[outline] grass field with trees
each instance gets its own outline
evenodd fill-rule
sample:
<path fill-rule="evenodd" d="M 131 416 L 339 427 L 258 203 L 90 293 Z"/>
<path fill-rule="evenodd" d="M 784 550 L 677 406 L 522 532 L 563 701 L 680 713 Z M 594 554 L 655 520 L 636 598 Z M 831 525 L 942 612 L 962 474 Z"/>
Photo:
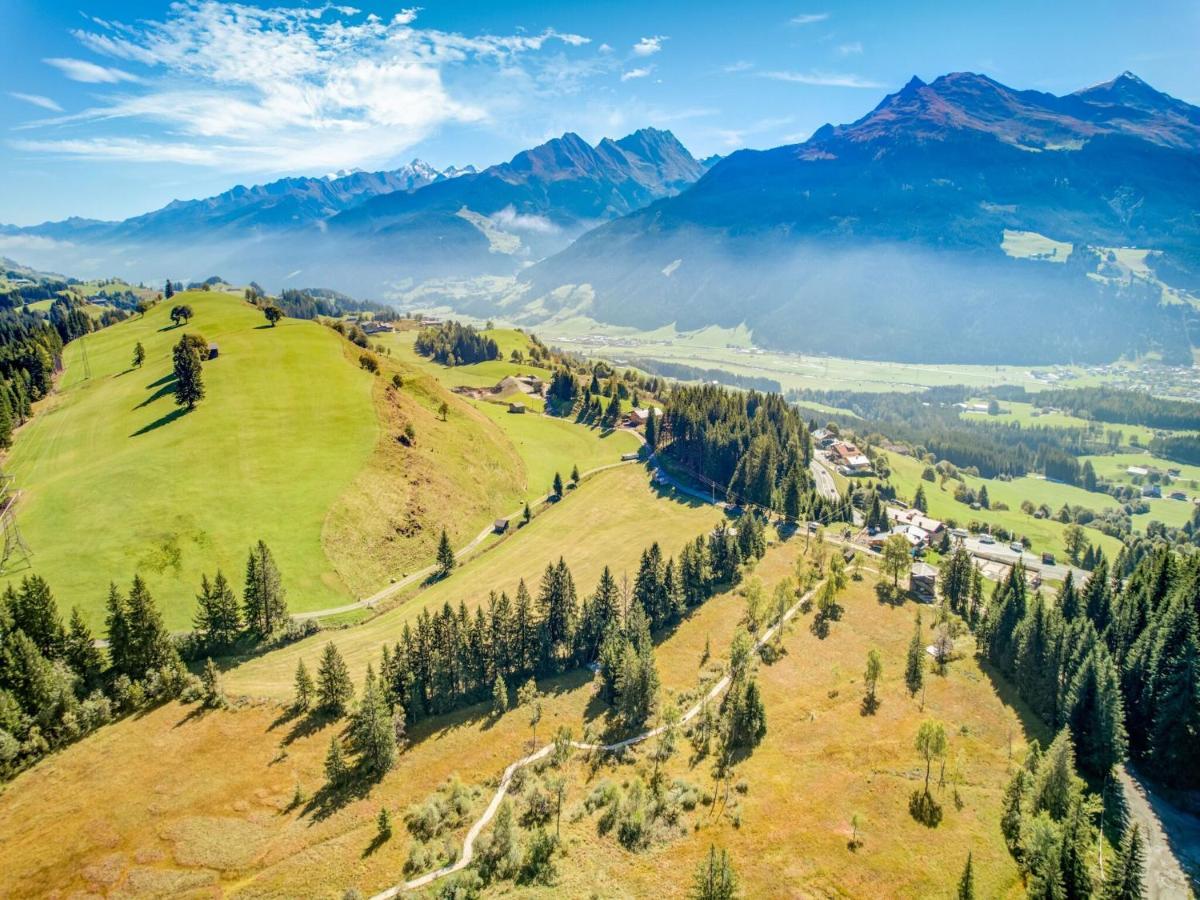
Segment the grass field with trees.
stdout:
<path fill-rule="evenodd" d="M 60 387 L 17 438 L 5 464 L 22 494 L 16 515 L 25 538 L 33 550 L 32 570 L 47 579 L 65 609 L 77 604 L 93 626 L 101 624 L 107 584 L 141 574 L 164 607 L 170 628 L 189 625 L 201 573 L 221 568 L 231 577 L 240 576 L 248 548 L 261 537 L 277 549 L 292 610 L 319 608 L 344 600 L 347 592 L 321 545 L 321 531 L 327 510 L 369 457 L 378 429 L 371 401 L 372 378 L 345 360 L 338 336 L 313 322 L 286 320 L 271 330 L 256 309 L 229 294 L 197 292 L 178 295 L 173 304 L 188 303 L 196 313 L 189 323 L 175 328 L 168 317 L 172 302 L 67 346 Z M 202 364 L 206 397 L 189 413 L 174 404 L 171 349 L 186 332 L 218 345 L 219 356 Z M 138 342 L 145 347 L 146 363 L 135 368 L 131 360 Z"/>

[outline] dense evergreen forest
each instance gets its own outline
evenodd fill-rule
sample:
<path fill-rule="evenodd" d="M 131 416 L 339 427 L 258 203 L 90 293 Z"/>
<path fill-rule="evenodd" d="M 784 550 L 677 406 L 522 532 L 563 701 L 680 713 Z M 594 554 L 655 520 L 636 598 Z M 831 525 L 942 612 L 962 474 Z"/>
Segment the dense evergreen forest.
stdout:
<path fill-rule="evenodd" d="M 1109 387 L 1088 387 L 1044 391 L 1018 398 L 1044 407 L 1052 407 L 1078 416 L 1108 423 L 1137 425 L 1168 430 L 1200 430 L 1200 403 L 1160 398 L 1146 393 Z"/>
<path fill-rule="evenodd" d="M 733 391 L 712 385 L 676 386 L 667 396 L 661 429 L 656 437 L 657 445 L 668 458 L 693 475 L 725 488 L 732 499 L 778 511 L 794 521 L 806 518 L 824 521 L 850 521 L 849 501 L 831 501 L 817 494 L 809 465 L 813 452 L 808 428 L 797 410 L 777 394 Z"/>
<path fill-rule="evenodd" d="M 981 649 L 998 671 L 1015 684 L 1024 702 L 1052 729 L 1069 728 L 1082 770 L 1100 778 L 1129 755 L 1163 783 L 1189 788 L 1200 787 L 1200 768 L 1188 763 L 1200 758 L 1200 554 L 1182 554 L 1157 544 L 1131 567 L 1128 550 L 1111 565 L 1102 559 L 1082 589 L 1068 576 L 1053 604 L 1029 592 L 1020 565 L 996 586 L 985 614 L 972 601 L 972 565 L 962 549 L 943 561 L 941 590 L 949 606 L 978 631 Z"/>
<path fill-rule="evenodd" d="M 390 321 L 398 317 L 392 307 L 368 301 L 362 301 L 334 291 L 321 289 L 284 289 L 274 301 L 288 318 L 314 319 L 322 316 L 336 318 L 353 313 L 369 312 L 375 320 Z M 266 294 L 255 284 L 246 290 L 246 298 L 253 302 L 265 298 Z"/>
<path fill-rule="evenodd" d="M 1154 455 L 1170 460 L 1187 464 L 1200 465 L 1200 435 L 1194 433 L 1177 435 L 1157 436 L 1151 440 L 1150 449 Z"/>
<path fill-rule="evenodd" d="M 500 358 L 499 347 L 493 339 L 483 336 L 472 326 L 453 321 L 434 326 L 422 328 L 418 334 L 414 344 L 415 351 L 445 365 L 465 365 Z"/>

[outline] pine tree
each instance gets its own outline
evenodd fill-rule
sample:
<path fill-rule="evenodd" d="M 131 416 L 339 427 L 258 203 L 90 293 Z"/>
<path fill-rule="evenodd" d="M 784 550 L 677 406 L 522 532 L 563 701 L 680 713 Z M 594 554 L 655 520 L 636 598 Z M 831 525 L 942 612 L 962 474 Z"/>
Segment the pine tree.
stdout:
<path fill-rule="evenodd" d="M 324 765 L 325 772 L 327 780 L 331 786 L 337 787 L 343 784 L 348 774 L 348 770 L 340 742 L 335 734 L 331 739 Z"/>
<path fill-rule="evenodd" d="M 1139 827 L 1135 824 L 1131 824 L 1124 833 L 1118 855 L 1106 877 L 1103 889 L 1103 900 L 1141 900 L 1144 896 L 1144 852 Z"/>
<path fill-rule="evenodd" d="M 288 615 L 285 590 L 282 585 L 282 579 L 271 552 L 263 540 L 259 540 L 248 554 L 243 601 L 244 618 L 247 626 L 261 637 L 267 637 L 284 624 Z"/>
<path fill-rule="evenodd" d="M 227 647 L 235 642 L 241 629 L 241 615 L 237 598 L 222 572 L 218 570 L 213 583 L 209 582 L 206 576 L 202 576 L 201 590 L 197 597 L 198 607 L 193 626 L 207 646 L 220 648 Z"/>
<path fill-rule="evenodd" d="M 13 590 L 11 586 L 6 590 L 3 601 L 12 617 L 14 626 L 24 632 L 44 656 L 53 659 L 63 655 L 65 635 L 55 600 L 47 582 L 38 575 L 22 578 L 19 590 Z"/>
<path fill-rule="evenodd" d="M 385 841 L 390 839 L 393 833 L 391 816 L 386 806 L 380 808 L 377 820 L 377 833 L 379 841 Z"/>
<path fill-rule="evenodd" d="M 507 711 L 509 703 L 509 699 L 507 687 L 503 677 L 497 674 L 493 684 L 492 697 L 492 710 L 495 715 L 502 715 Z"/>
<path fill-rule="evenodd" d="M 1066 717 L 1077 745 L 1080 765 L 1093 774 L 1103 776 L 1126 756 L 1127 741 L 1124 719 L 1124 711 L 1119 678 L 1116 667 L 1104 643 L 1098 642 L 1084 661 L 1071 683 L 1066 702 Z"/>
<path fill-rule="evenodd" d="M 351 735 L 354 748 L 359 754 L 361 767 L 376 777 L 382 776 L 393 767 L 397 755 L 395 725 L 392 711 L 388 708 L 383 692 L 378 685 L 372 666 L 368 664 L 364 682 L 362 699 L 351 725 Z"/>
<path fill-rule="evenodd" d="M 64 656 L 74 672 L 79 676 L 85 688 L 91 688 L 98 684 L 104 665 L 102 653 L 95 645 L 92 634 L 77 607 L 73 607 L 65 641 Z"/>
<path fill-rule="evenodd" d="M 295 708 L 301 711 L 306 711 L 311 707 L 314 691 L 314 685 L 303 659 L 299 659 L 294 679 L 295 698 L 294 703 Z"/>
<path fill-rule="evenodd" d="M 528 502 L 526 500 L 522 513 L 522 520 L 524 524 L 528 524 L 531 521 L 532 513 Z"/>
<path fill-rule="evenodd" d="M 328 714 L 339 716 L 344 713 L 353 694 L 353 689 L 348 670 L 343 658 L 335 645 L 331 642 L 325 646 L 318 672 L 318 685 L 317 694 L 320 708 Z"/>
<path fill-rule="evenodd" d="M 0 380 L 0 448 L 6 449 L 12 445 L 12 433 L 14 425 L 14 413 L 9 394 L 9 385 Z"/>
<path fill-rule="evenodd" d="M 450 574 L 456 565 L 457 561 L 446 530 L 443 528 L 439 542 L 436 559 L 437 561 L 437 571 L 438 577 L 444 578 Z"/>
<path fill-rule="evenodd" d="M 225 701 L 220 673 L 209 656 L 202 671 L 201 677 L 204 705 L 210 708 L 218 708 L 224 706 Z"/>
<path fill-rule="evenodd" d="M 646 445 L 651 453 L 656 452 L 658 439 L 657 417 L 652 407 L 645 423 L 645 439 Z"/>
<path fill-rule="evenodd" d="M 691 896 L 695 900 L 732 900 L 738 896 L 737 879 L 726 850 L 722 849 L 719 854 L 714 846 L 710 846 L 710 851 L 706 858 L 698 864 L 693 877 Z"/>
<path fill-rule="evenodd" d="M 974 900 L 975 894 L 972 853 L 969 851 L 967 860 L 962 874 L 958 883 L 956 896 L 958 900 Z"/>
<path fill-rule="evenodd" d="M 118 672 L 128 675 L 130 670 L 130 650 L 129 627 L 126 604 L 124 598 L 114 583 L 110 583 L 110 588 L 106 603 L 106 635 L 111 666 Z"/>
<path fill-rule="evenodd" d="M 919 611 L 915 621 L 914 633 L 909 645 L 907 653 L 905 675 L 906 686 L 911 696 L 915 696 L 922 689 L 924 678 L 925 660 L 926 656 L 921 633 L 921 619 Z"/>
<path fill-rule="evenodd" d="M 552 485 L 552 494 L 556 499 L 562 497 L 564 489 L 563 481 L 560 474 L 556 471 Z"/>
<path fill-rule="evenodd" d="M 577 465 L 573 465 L 570 477 L 571 479 L 571 484 L 578 485 L 580 481 L 580 473 Z"/>
<path fill-rule="evenodd" d="M 145 583 L 139 575 L 135 575 L 125 606 L 125 614 L 127 626 L 127 656 L 124 673 L 136 680 L 144 677 L 147 673 L 178 662 L 178 655 L 160 612 Z"/>
<path fill-rule="evenodd" d="M 173 349 L 173 365 L 175 381 L 174 391 L 177 405 L 193 409 L 205 395 L 200 354 L 193 337 L 186 334 Z"/>

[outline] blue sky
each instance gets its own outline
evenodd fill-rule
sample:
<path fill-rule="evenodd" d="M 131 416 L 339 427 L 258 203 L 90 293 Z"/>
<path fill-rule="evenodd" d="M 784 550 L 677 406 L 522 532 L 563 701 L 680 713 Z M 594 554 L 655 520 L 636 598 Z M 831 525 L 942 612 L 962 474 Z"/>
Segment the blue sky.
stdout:
<path fill-rule="evenodd" d="M 648 125 L 672 129 L 696 156 L 801 141 L 824 122 L 851 122 L 915 74 L 927 80 L 953 70 L 981 71 L 1011 86 L 1065 93 L 1132 70 L 1157 88 L 1200 105 L 1200 2 L 1173 0 L 1135 6 L 1127 2 L 877 3 L 743 1 L 734 5 L 687 2 L 427 2 L 423 8 L 348 0 L 346 7 L 284 0 L 277 5 L 199 0 L 3 0 L 0 11 L 0 164 L 7 175 L 0 199 L 0 223 L 28 224 L 75 215 L 114 219 L 280 175 L 391 167 L 417 156 L 437 166 L 493 163 L 569 129 L 593 141 Z"/>

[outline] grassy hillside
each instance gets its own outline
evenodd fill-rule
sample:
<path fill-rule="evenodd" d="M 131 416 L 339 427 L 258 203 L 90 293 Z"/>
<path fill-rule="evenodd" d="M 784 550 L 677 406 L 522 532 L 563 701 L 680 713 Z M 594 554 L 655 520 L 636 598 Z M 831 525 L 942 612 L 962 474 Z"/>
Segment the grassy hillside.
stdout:
<path fill-rule="evenodd" d="M 843 601 L 845 614 L 823 641 L 813 635 L 804 616 L 787 633 L 783 660 L 759 670 L 769 728 L 765 741 L 737 770 L 739 824 L 702 804 L 642 853 L 620 849 L 613 834 L 602 835 L 583 801 L 598 783 L 649 776 L 648 748 L 639 748 L 625 765 L 576 756 L 570 767 L 561 825 L 567 854 L 556 859 L 559 876 L 554 886 L 518 888 L 520 896 L 687 896 L 693 865 L 712 843 L 729 848 L 746 897 L 778 895 L 781 885 L 802 896 L 945 896 L 970 849 L 974 854 L 978 897 L 1019 896 L 1019 877 L 997 826 L 1001 791 L 1008 777 L 1010 745 L 1019 761 L 1026 735 L 1017 714 L 1004 706 L 987 676 L 971 658 L 954 662 L 945 677 L 931 676 L 924 711 L 903 690 L 903 659 L 915 607 L 879 605 L 867 581 L 852 586 Z M 367 896 L 400 880 L 410 845 L 402 813 L 452 776 L 473 788 L 467 821 L 481 812 L 502 769 L 523 752 L 531 732 L 522 709 L 494 719 L 483 705 L 417 726 L 395 769 L 381 783 L 332 805 L 291 804 L 297 786 L 310 798 L 323 781 L 322 763 L 331 735 L 346 723 L 315 725 L 267 705 L 207 712 L 172 704 L 105 729 L 18 777 L 0 799 L 1 894 L 89 891 L 184 895 L 187 891 L 262 896 L 340 896 L 352 886 Z M 655 651 L 666 697 L 695 690 L 706 639 L 720 662 L 745 602 L 732 592 L 712 599 L 661 643 Z M 911 742 L 919 722 L 928 715 L 945 721 L 952 754 L 963 753 L 962 808 L 935 787 L 946 816 L 935 830 L 919 825 L 907 814 L 907 799 L 924 774 Z M 588 675 L 577 673 L 542 682 L 546 709 L 538 732 L 542 739 L 564 724 L 576 733 L 603 714 Z M 884 662 L 880 709 L 872 718 L 860 715 L 861 672 L 867 648 L 878 647 Z M 690 746 L 682 738 L 668 773 L 711 791 L 710 759 L 689 766 Z M 757 571 L 769 590 L 793 565 L 796 543 L 772 549 Z M 391 841 L 377 844 L 375 818 L 386 805 L 397 824 Z M 849 816 L 863 816 L 863 846 L 849 850 Z M 495 556 L 491 574 L 502 577 L 508 561 Z M 468 828 L 466 821 L 447 835 L 457 845 Z M 509 883 L 488 893 L 512 893 Z"/>
<path fill-rule="evenodd" d="M 290 697 L 297 660 L 303 658 L 314 671 L 321 648 L 331 638 L 339 645 L 357 681 L 369 660 L 377 656 L 381 643 L 397 641 L 405 622 L 411 622 L 424 606 L 437 610 L 446 601 L 455 606 L 462 600 L 471 608 L 487 601 L 489 590 L 506 591 L 512 596 L 521 577 L 534 593 L 546 565 L 563 556 L 572 572 L 581 597 L 593 590 L 604 564 L 610 565 L 619 579 L 622 573 L 634 577 L 641 552 L 657 539 L 666 553 L 676 554 L 684 542 L 715 526 L 720 514 L 711 506 L 659 496 L 650 489 L 646 472 L 641 466 L 624 466 L 597 475 L 493 549 L 459 568 L 451 575 L 363 625 L 332 635 L 320 635 L 245 663 L 227 673 L 227 688 L 235 693 L 279 699 Z"/>
<path fill-rule="evenodd" d="M 143 574 L 174 629 L 189 625 L 200 573 L 220 567 L 239 584 L 248 546 L 264 538 L 276 554 L 293 609 L 318 608 L 344 600 L 347 590 L 322 551 L 320 537 L 326 511 L 369 457 L 378 432 L 370 395 L 373 378 L 345 359 L 337 335 L 313 322 L 286 320 L 269 329 L 258 311 L 233 296 L 199 292 L 178 297 L 196 310 L 190 325 L 172 328 L 167 304 L 68 346 L 61 386 L 20 434 L 6 464 L 23 493 L 17 517 L 34 554 L 32 569 L 49 581 L 64 609 L 78 604 L 94 627 L 100 625 L 108 582 L 127 583 L 136 571 Z M 185 332 L 219 343 L 220 357 L 203 364 L 207 398 L 190 414 L 175 406 L 171 384 L 171 348 Z M 140 340 L 147 350 L 144 368 L 130 369 L 133 347 Z M 86 379 L 82 358 L 85 350 L 92 374 Z"/>

